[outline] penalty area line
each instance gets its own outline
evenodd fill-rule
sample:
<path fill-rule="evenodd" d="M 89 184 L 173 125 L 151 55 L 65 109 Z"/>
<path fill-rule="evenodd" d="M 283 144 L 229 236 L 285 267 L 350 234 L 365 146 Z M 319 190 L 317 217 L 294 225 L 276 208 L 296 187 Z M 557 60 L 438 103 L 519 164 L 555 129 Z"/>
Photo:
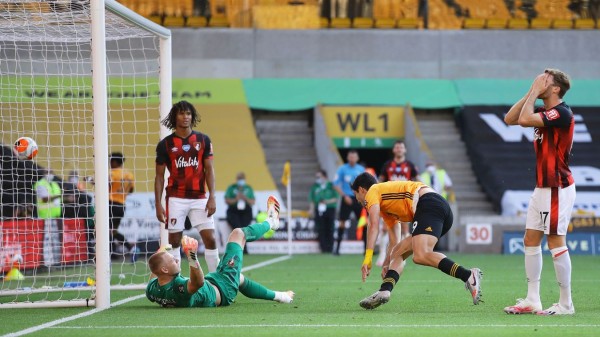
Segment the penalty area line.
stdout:
<path fill-rule="evenodd" d="M 72 316 L 66 317 L 45 323 L 22 330 L 15 332 L 2 335 L 0 337 L 18 337 L 45 329 L 54 327 L 57 325 L 74 320 L 92 315 L 105 310 L 139 299 L 145 297 L 145 294 L 141 294 L 111 303 L 110 308 L 100 309 L 94 309 L 81 313 Z M 242 268 L 242 272 L 248 271 L 290 259 L 292 256 L 286 255 Z M 58 328 L 68 328 L 66 327 L 55 327 Z"/>

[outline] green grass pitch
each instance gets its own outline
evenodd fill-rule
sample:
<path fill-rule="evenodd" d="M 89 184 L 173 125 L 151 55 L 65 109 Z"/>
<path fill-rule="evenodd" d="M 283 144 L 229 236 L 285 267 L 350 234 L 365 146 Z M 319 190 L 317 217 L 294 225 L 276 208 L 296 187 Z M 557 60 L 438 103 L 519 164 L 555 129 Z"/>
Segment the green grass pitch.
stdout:
<path fill-rule="evenodd" d="M 461 281 L 450 277 L 435 269 L 416 265 L 411 260 L 392 295 L 390 302 L 372 311 L 366 311 L 358 306 L 359 301 L 379 288 L 380 280 L 380 268 L 376 267 L 366 283 L 362 283 L 360 277 L 361 256 L 299 255 L 287 260 L 245 272 L 247 276 L 275 290 L 292 290 L 296 292 L 296 301 L 288 305 L 268 301 L 252 300 L 240 295 L 232 306 L 216 308 L 163 309 L 143 297 L 95 314 L 61 323 L 32 333 L 26 336 L 142 336 L 146 337 L 161 336 L 249 336 L 340 336 L 461 336 L 545 336 L 600 336 L 600 258 L 588 256 L 572 256 L 573 271 L 572 284 L 576 315 L 565 317 L 540 317 L 529 315 L 516 316 L 503 314 L 503 307 L 514 304 L 516 299 L 526 295 L 523 256 L 477 255 L 448 254 L 453 260 L 467 267 L 479 266 L 485 273 L 482 285 L 484 303 L 475 307 Z M 57 308 L 51 309 L 0 309 L 0 337 L 91 310 L 83 308 Z M 541 289 L 543 305 L 547 307 L 558 300 L 558 291 L 551 258 L 545 255 Z M 112 303 L 144 293 L 140 291 L 112 291 Z M 247 266 L 274 258 L 274 256 L 246 255 L 243 264 Z M 184 276 L 189 274 L 184 267 Z"/>

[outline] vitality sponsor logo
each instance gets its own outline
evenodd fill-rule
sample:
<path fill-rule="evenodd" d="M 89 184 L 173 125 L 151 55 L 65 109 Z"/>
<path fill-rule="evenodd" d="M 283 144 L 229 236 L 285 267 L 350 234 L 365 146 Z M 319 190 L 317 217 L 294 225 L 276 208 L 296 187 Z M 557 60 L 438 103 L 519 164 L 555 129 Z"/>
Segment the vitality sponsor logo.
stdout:
<path fill-rule="evenodd" d="M 199 165 L 197 158 L 198 157 L 190 157 L 186 160 L 185 158 L 180 156 L 177 160 L 176 162 L 176 166 L 177 168 L 190 167 L 194 167 L 197 169 Z"/>

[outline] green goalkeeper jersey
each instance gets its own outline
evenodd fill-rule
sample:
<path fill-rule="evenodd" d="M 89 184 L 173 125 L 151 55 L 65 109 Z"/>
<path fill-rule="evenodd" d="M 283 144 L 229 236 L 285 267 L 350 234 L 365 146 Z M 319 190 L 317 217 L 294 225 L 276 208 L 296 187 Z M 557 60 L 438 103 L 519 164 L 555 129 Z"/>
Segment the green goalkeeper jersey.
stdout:
<path fill-rule="evenodd" d="M 216 293 L 214 288 L 208 282 L 204 282 L 204 285 L 193 294 L 189 294 L 187 290 L 187 283 L 190 279 L 180 276 L 182 275 L 177 275 L 172 281 L 162 286 L 158 284 L 158 279 L 156 278 L 152 279 L 148 284 L 146 290 L 146 296 L 151 302 L 155 302 L 164 307 L 216 307 Z"/>

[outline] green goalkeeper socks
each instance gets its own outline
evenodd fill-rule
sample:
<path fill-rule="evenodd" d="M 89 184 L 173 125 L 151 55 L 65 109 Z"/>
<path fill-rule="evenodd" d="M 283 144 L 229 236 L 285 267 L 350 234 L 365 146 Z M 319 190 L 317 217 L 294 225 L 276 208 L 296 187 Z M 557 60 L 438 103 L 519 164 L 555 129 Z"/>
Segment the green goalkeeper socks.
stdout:
<path fill-rule="evenodd" d="M 240 285 L 239 290 L 246 297 L 255 299 L 274 300 L 275 298 L 275 292 L 269 289 L 258 283 L 253 281 L 246 277 L 243 285 Z"/>
<path fill-rule="evenodd" d="M 259 239 L 262 238 L 265 233 L 270 230 L 270 224 L 266 221 L 265 221 L 261 223 L 256 223 L 240 229 L 244 232 L 245 238 L 247 242 L 251 242 Z"/>

